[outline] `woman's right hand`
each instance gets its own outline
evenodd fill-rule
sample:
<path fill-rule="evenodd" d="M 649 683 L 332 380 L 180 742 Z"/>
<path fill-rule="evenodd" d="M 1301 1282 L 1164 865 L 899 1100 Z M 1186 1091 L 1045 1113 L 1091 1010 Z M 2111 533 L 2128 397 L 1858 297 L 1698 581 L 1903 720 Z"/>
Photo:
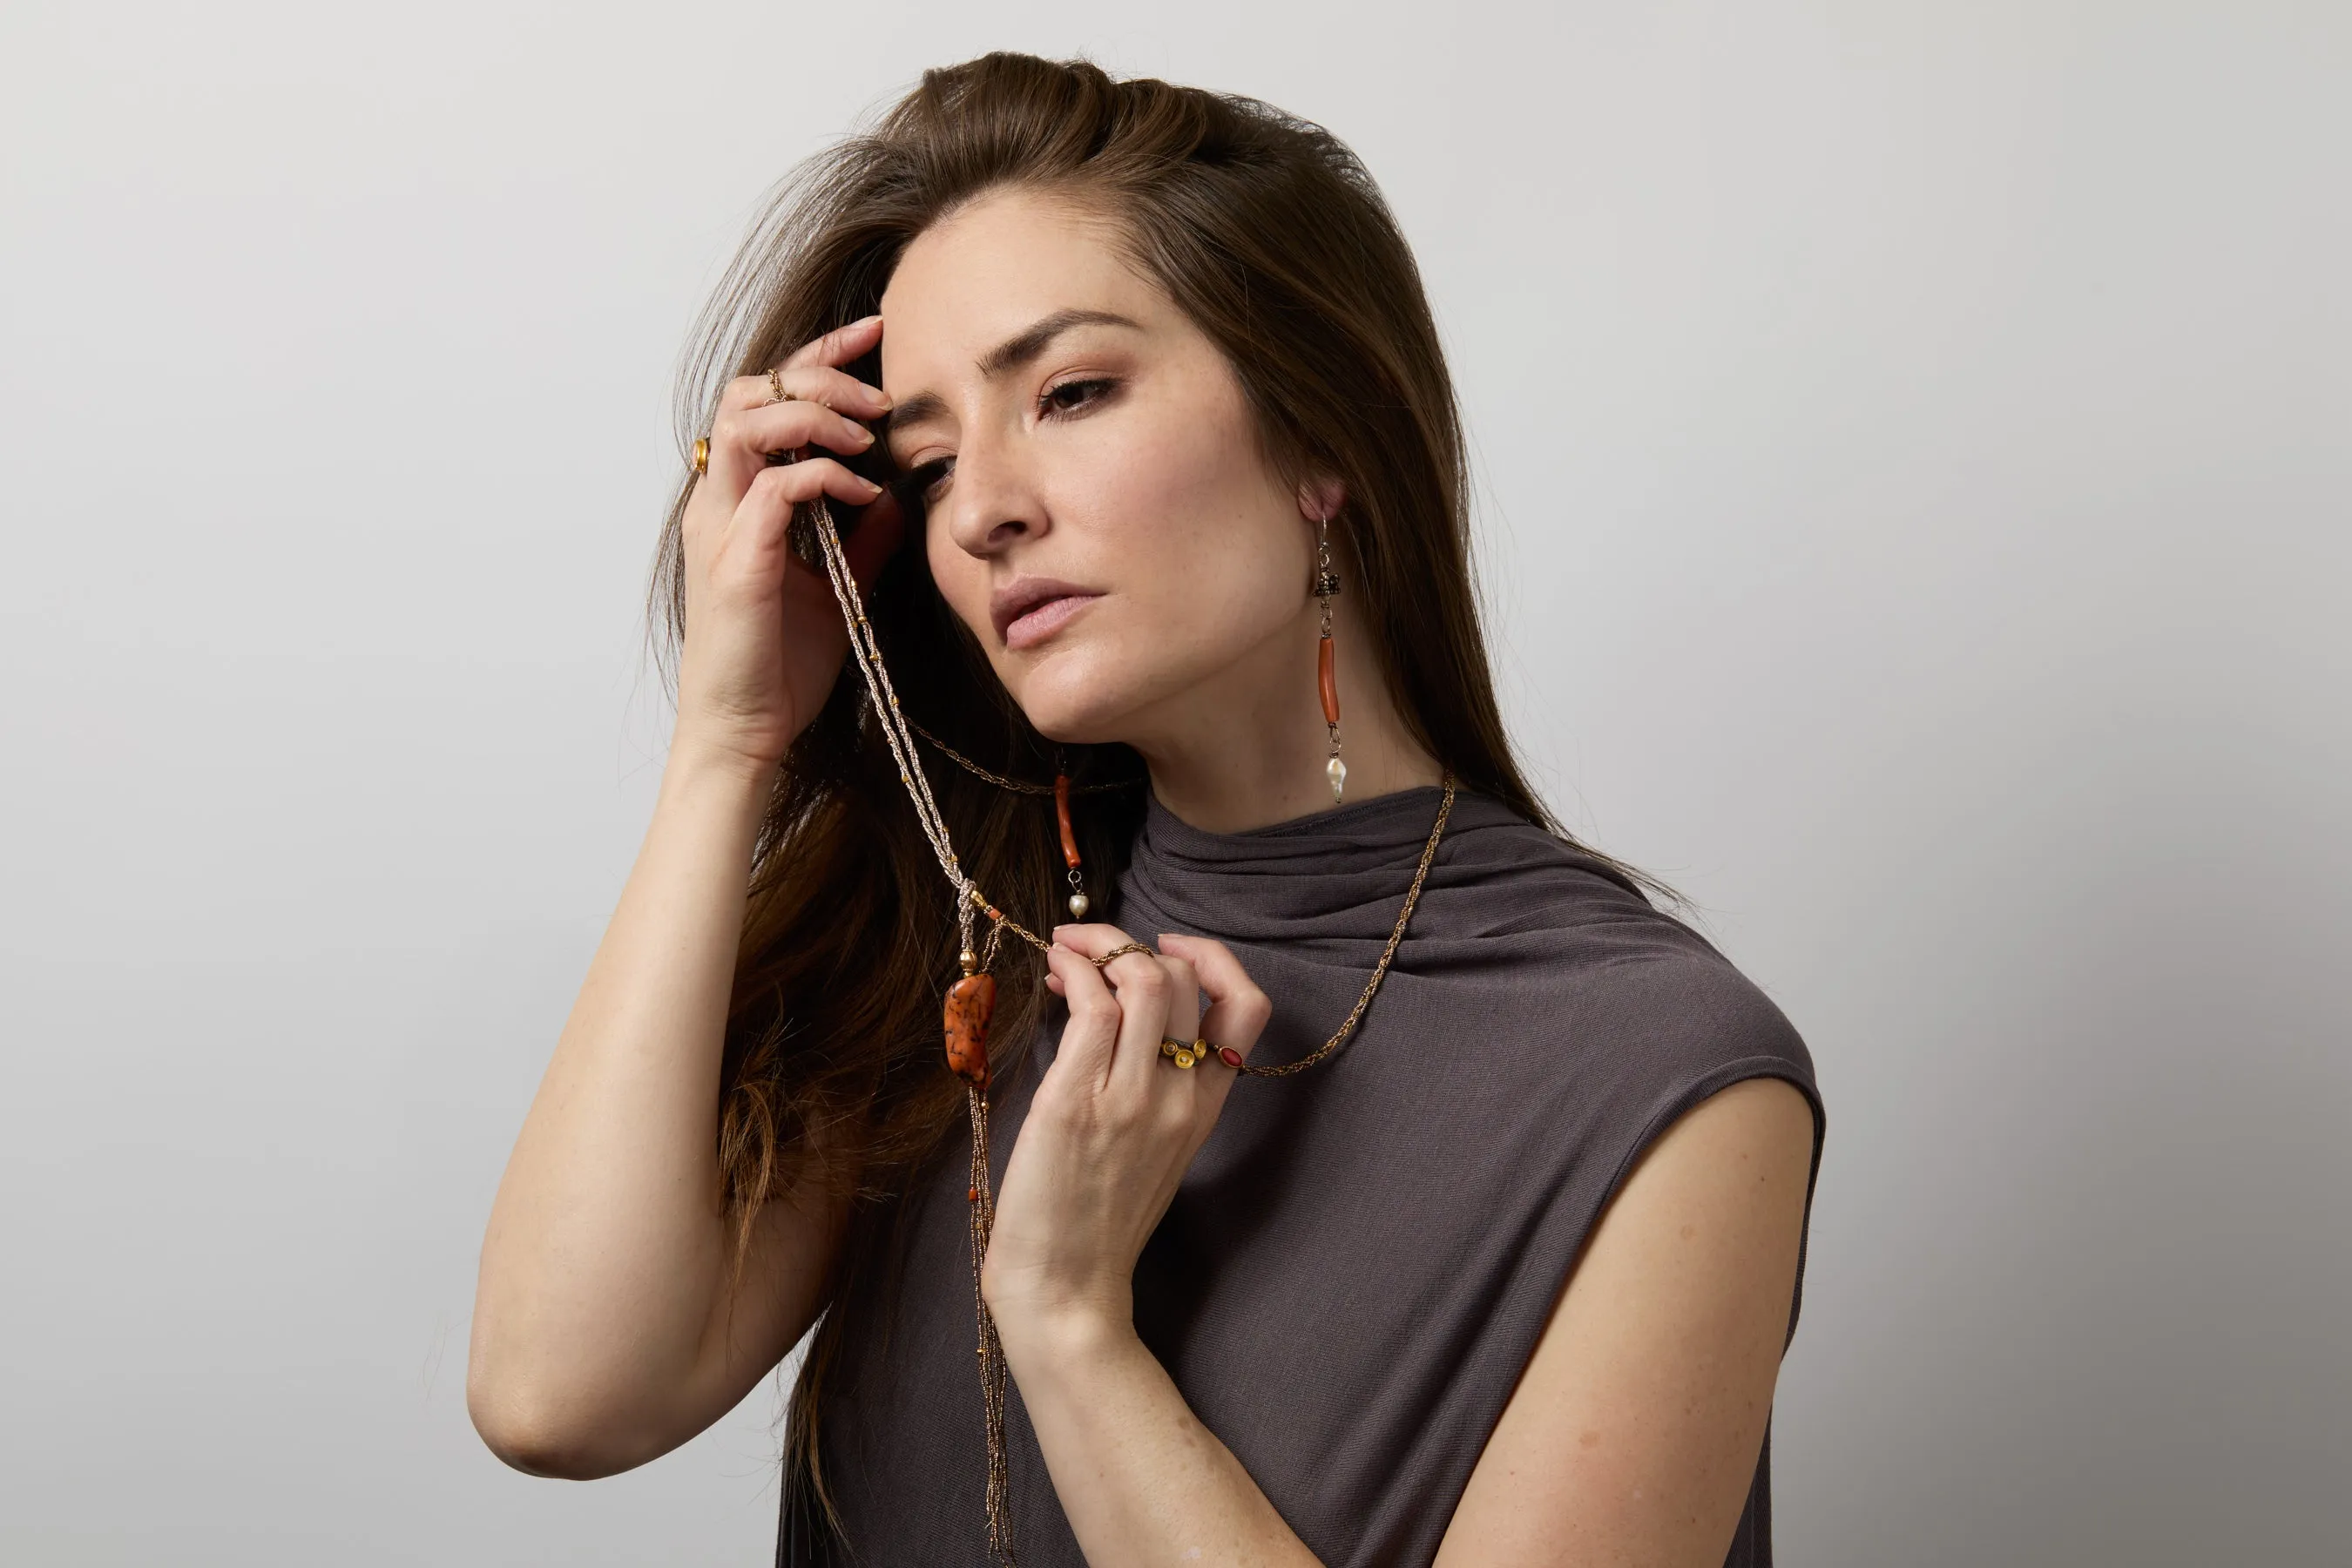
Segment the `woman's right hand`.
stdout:
<path fill-rule="evenodd" d="M 679 670 L 677 750 L 689 749 L 769 772 L 823 707 L 847 653 L 846 632 L 828 579 L 793 555 L 786 533 L 794 505 L 824 496 L 867 509 L 843 547 L 862 594 L 899 542 L 904 521 L 893 497 L 831 458 L 812 455 L 797 462 L 772 466 L 767 454 L 805 447 L 854 455 L 866 450 L 876 437 L 858 419 L 877 419 L 891 406 L 884 394 L 837 368 L 871 352 L 881 337 L 882 319 L 877 315 L 838 329 L 796 350 L 776 373 L 791 400 L 777 403 L 768 375 L 737 378 L 725 389 L 710 436 L 706 473 L 698 477 L 681 521 L 685 628 Z"/>

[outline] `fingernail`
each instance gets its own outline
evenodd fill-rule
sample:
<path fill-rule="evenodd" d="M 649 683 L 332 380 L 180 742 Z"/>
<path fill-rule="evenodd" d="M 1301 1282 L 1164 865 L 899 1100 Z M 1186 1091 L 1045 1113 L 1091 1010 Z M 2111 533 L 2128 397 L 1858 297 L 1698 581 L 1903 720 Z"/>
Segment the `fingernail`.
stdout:
<path fill-rule="evenodd" d="M 878 312 L 861 319 L 851 324 L 856 327 L 862 327 L 880 321 L 882 318 Z"/>
<path fill-rule="evenodd" d="M 853 476 L 872 494 L 879 494 L 883 487 L 872 480 L 862 476 Z"/>

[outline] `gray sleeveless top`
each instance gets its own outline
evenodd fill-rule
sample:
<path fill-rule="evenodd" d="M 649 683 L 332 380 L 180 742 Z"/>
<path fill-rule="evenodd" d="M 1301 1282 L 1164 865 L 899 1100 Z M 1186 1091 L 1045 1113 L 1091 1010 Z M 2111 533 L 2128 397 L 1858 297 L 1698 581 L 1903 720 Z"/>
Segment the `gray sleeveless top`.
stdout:
<path fill-rule="evenodd" d="M 1300 1538 L 1330 1568 L 1427 1564 L 1598 1215 L 1644 1149 L 1696 1101 L 1750 1076 L 1787 1079 L 1813 1104 L 1817 1175 L 1824 1119 L 1809 1051 L 1777 1007 L 1703 940 L 1495 798 L 1463 791 L 1395 963 L 1354 1037 L 1332 1058 L 1291 1078 L 1241 1079 L 1135 1270 L 1136 1326 L 1200 1418 L 1228 1446 Z M 1199 831 L 1152 801 L 1108 919 L 1144 942 L 1168 930 L 1222 939 L 1275 1004 L 1255 1061 L 1296 1060 L 1328 1037 L 1356 1001 L 1394 923 L 1441 796 L 1421 786 L 1238 835 Z M 960 1141 L 911 1200 L 904 1277 L 885 1321 L 854 1323 L 822 1422 L 822 1461 L 848 1538 L 822 1559 L 878 1566 L 986 1562 L 983 1436 L 966 1223 L 968 1142 Z M 1084 1563 L 1015 1389 L 1007 1420 L 1015 1550 L 1025 1568 L 1077 1568 Z M 1000 1086 L 991 1149 L 1000 1178 L 1061 1021 L 1058 1012 L 1022 1071 Z M 1769 1429 L 1727 1568 L 1765 1568 L 1770 1562 Z"/>

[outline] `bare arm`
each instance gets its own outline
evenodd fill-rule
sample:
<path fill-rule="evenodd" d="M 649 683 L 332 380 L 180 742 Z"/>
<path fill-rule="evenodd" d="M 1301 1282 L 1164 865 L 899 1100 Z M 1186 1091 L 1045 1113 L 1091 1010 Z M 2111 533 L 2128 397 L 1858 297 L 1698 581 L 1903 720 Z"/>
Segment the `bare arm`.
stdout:
<path fill-rule="evenodd" d="M 837 408 L 877 416 L 887 400 L 835 367 L 871 349 L 881 329 L 872 321 L 840 330 L 794 353 L 781 372 L 794 400 L 775 402 L 765 376 L 730 385 L 710 441 L 709 465 L 682 518 L 686 618 L 677 727 L 651 826 L 509 1158 L 484 1243 L 468 1368 L 468 1407 L 484 1439 L 508 1463 L 535 1473 L 586 1479 L 632 1468 L 679 1445 L 725 1413 L 790 1349 L 817 1314 L 846 1208 L 805 1180 L 761 1209 L 740 1275 L 736 1272 L 717 1152 L 722 1052 L 755 837 L 781 757 L 824 700 L 840 669 L 847 642 L 827 584 L 789 554 L 784 532 L 793 504 L 820 495 L 871 502 L 877 489 L 827 458 L 770 467 L 767 452 L 819 444 L 854 452 L 872 438 Z M 897 517 L 876 507 L 851 542 L 852 567 L 866 581 L 895 542 Z"/>
<path fill-rule="evenodd" d="M 839 1227 L 841 1206 L 804 1197 L 764 1209 L 739 1285 L 728 1290 L 730 1239 L 720 1220 L 716 1139 L 721 1042 L 751 848 L 765 784 L 719 759 L 674 753 L 644 847 L 531 1107 L 498 1194 L 484 1246 L 469 1364 L 468 1405 L 482 1436 L 506 1462 L 534 1473 L 582 1478 L 622 1471 L 675 1447 L 727 1412 L 813 1321 Z"/>
<path fill-rule="evenodd" d="M 1784 1080 L 1761 1077 L 1733 1083 L 1685 1113 L 1649 1150 L 1605 1210 L 1469 1480 L 1435 1560 L 1440 1568 L 1556 1568 L 1623 1561 L 1712 1568 L 1728 1551 L 1751 1483 L 1771 1407 L 1794 1292 L 1815 1124 L 1802 1092 Z"/>

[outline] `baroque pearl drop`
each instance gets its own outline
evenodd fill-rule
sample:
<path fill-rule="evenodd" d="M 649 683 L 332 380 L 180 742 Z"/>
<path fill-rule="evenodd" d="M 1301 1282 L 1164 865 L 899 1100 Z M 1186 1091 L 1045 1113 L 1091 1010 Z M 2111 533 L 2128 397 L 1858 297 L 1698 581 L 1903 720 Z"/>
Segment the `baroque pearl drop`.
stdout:
<path fill-rule="evenodd" d="M 1335 803 L 1341 803 L 1347 773 L 1346 765 L 1340 758 L 1334 756 L 1327 763 L 1327 773 L 1329 779 Z"/>
<path fill-rule="evenodd" d="M 1085 893 L 1076 893 L 1070 896 L 1066 903 L 1074 920 L 1083 920 L 1090 907 L 1090 900 Z"/>

